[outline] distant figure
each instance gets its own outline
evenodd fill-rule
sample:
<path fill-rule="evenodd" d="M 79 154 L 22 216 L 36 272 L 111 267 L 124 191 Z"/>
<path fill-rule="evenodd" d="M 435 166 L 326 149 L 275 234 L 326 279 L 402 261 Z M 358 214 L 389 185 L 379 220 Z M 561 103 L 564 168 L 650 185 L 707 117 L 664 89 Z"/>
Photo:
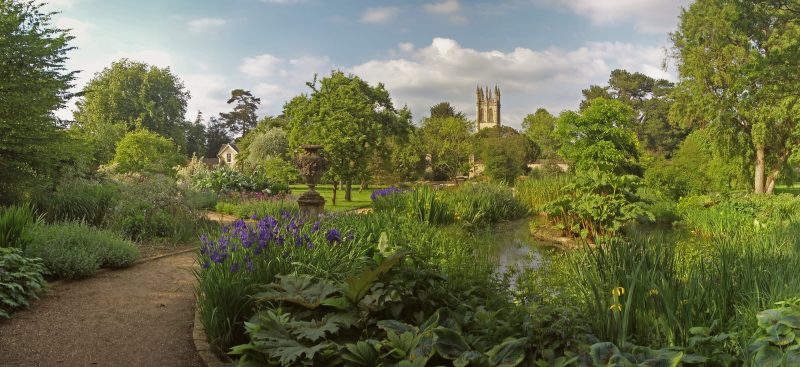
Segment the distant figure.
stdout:
<path fill-rule="evenodd" d="M 487 86 L 484 91 L 480 87 L 476 87 L 477 107 L 477 129 L 480 130 L 486 128 L 501 126 L 500 111 L 500 93 L 499 88 L 495 85 L 494 92 L 494 96 Z"/>

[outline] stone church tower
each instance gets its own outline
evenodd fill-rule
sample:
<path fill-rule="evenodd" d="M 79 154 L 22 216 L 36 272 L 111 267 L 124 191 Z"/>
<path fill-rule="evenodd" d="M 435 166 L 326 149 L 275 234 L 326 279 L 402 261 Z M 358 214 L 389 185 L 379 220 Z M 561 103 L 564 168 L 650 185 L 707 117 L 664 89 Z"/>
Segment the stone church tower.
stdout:
<path fill-rule="evenodd" d="M 477 129 L 479 130 L 490 127 L 501 126 L 500 111 L 500 90 L 496 85 L 493 93 L 487 86 L 484 91 L 479 87 L 476 88 L 477 105 Z"/>

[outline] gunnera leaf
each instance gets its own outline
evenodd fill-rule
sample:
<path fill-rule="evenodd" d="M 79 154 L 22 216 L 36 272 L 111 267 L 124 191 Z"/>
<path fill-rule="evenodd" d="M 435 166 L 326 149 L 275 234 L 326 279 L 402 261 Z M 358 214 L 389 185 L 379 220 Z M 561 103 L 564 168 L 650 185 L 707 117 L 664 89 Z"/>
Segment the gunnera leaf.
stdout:
<path fill-rule="evenodd" d="M 279 281 L 267 285 L 265 291 L 258 293 L 253 297 L 260 301 L 277 301 L 293 303 L 309 309 L 314 309 L 322 305 L 333 295 L 340 290 L 331 282 L 326 280 L 320 280 L 307 275 L 282 275 L 277 277 Z"/>

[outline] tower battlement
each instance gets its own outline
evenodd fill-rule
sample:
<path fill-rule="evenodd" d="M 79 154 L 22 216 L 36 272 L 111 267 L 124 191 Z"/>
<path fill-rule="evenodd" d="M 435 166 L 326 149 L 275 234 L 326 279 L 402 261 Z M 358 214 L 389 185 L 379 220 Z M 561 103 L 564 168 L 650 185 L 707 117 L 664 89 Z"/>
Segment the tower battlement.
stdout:
<path fill-rule="evenodd" d="M 495 85 L 494 93 L 486 86 L 484 90 L 480 86 L 476 87 L 477 113 L 476 117 L 478 130 L 491 127 L 501 126 L 500 111 L 500 96 L 501 96 L 499 88 Z"/>

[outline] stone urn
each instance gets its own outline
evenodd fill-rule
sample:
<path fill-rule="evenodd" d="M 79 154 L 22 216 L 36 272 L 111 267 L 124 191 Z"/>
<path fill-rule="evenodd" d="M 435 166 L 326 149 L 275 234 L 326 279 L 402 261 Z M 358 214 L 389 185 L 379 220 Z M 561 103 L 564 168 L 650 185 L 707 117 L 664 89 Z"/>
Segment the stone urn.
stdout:
<path fill-rule="evenodd" d="M 321 145 L 302 145 L 303 152 L 297 157 L 296 162 L 300 175 L 309 188 L 309 190 L 303 193 L 298 199 L 298 203 L 300 210 L 300 216 L 310 218 L 316 217 L 323 213 L 324 209 L 325 200 L 314 188 L 330 165 L 328 159 L 320 155 Z"/>

